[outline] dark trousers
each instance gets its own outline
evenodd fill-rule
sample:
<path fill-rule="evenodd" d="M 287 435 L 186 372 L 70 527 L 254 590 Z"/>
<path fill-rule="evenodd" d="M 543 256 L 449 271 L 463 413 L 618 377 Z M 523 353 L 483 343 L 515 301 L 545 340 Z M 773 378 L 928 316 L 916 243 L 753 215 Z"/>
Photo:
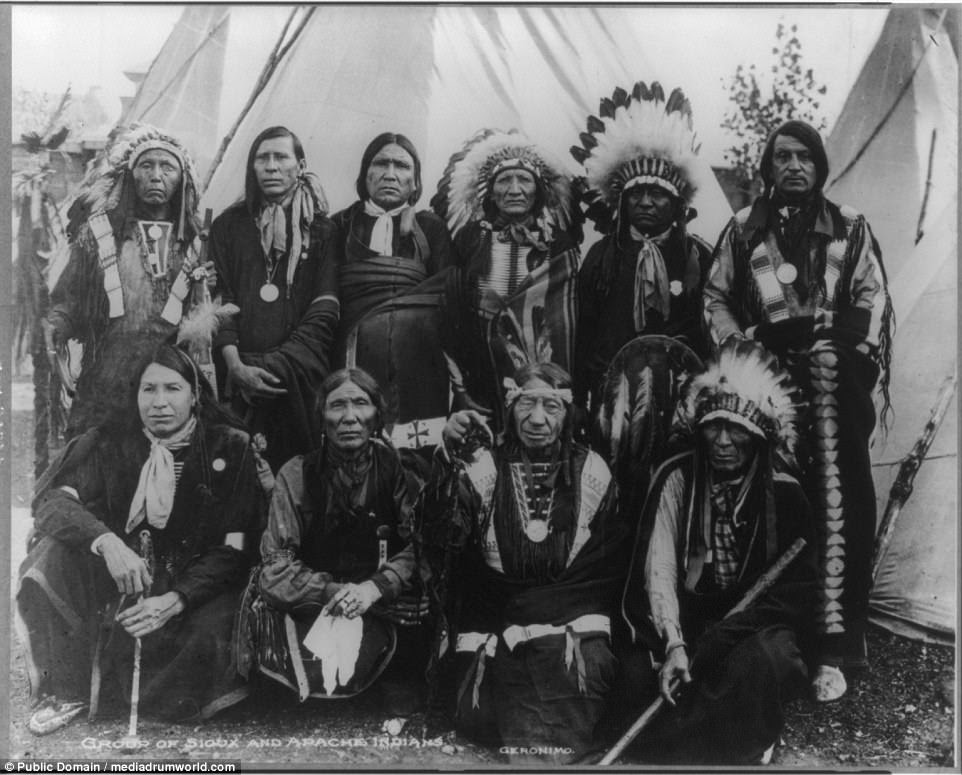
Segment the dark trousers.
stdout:
<path fill-rule="evenodd" d="M 676 706 L 667 708 L 637 740 L 633 752 L 646 762 L 685 764 L 741 765 L 758 763 L 764 751 L 777 740 L 784 723 L 784 704 L 804 692 L 807 686 L 807 671 L 792 630 L 780 625 L 772 625 L 732 642 L 723 627 L 710 629 L 696 645 L 691 670 L 693 682 L 679 691 Z M 645 679 L 644 684 L 652 688 L 654 679 Z"/>

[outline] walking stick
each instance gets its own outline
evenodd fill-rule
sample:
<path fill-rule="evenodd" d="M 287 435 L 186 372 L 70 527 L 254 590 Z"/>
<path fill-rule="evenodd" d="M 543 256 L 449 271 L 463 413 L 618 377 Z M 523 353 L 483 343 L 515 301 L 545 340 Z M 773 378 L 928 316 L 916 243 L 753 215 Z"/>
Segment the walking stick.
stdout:
<path fill-rule="evenodd" d="M 806 545 L 804 538 L 798 538 L 755 583 L 744 595 L 735 606 L 728 611 L 723 618 L 727 618 L 746 609 L 773 584 Z M 631 742 L 649 725 L 667 701 L 660 695 L 631 726 L 604 757 L 599 761 L 599 765 L 611 765 L 624 751 Z M 673 694 L 679 684 L 677 679 L 670 683 L 669 691 Z"/>
<path fill-rule="evenodd" d="M 131 704 L 128 728 L 128 733 L 122 741 L 121 750 L 130 751 L 139 749 L 139 740 L 137 735 L 142 649 L 142 639 L 138 636 L 135 640 L 131 695 Z M 140 544 L 140 555 L 145 561 L 149 574 L 153 574 L 153 547 L 150 532 L 142 529 L 139 536 Z M 142 594 L 139 600 L 143 601 L 144 595 Z"/>

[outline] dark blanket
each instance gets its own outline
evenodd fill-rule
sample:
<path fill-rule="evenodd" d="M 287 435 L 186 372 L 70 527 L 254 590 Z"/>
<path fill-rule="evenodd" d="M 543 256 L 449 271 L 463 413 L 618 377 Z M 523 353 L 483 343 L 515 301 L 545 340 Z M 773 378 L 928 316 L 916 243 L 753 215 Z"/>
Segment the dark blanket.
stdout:
<path fill-rule="evenodd" d="M 741 562 L 741 580 L 723 591 L 709 583 L 699 585 L 695 594 L 684 591 L 681 579 L 678 587 L 683 629 L 690 644 L 712 623 L 720 621 L 772 564 L 800 537 L 806 540 L 806 548 L 783 573 L 775 584 L 748 609 L 726 620 L 726 626 L 762 627 L 775 624 L 783 624 L 807 633 L 812 632 L 815 589 L 815 529 L 810 506 L 798 482 L 788 478 L 773 481 L 775 534 L 771 536 L 765 519 L 758 513 L 747 518 L 760 520 L 748 553 Z M 670 459 L 655 473 L 637 536 L 623 598 L 623 613 L 631 629 L 633 640 L 660 656 L 664 645 L 651 624 L 645 575 L 645 566 L 652 529 L 666 479 L 675 471 L 681 469 L 687 482 L 685 512 L 682 523 L 690 535 L 696 528 L 691 517 L 691 500 L 697 497 L 696 470 L 700 464 L 694 453 L 685 453 Z M 746 497 L 762 508 L 763 500 L 760 484 Z M 684 554 L 683 544 L 678 547 L 679 570 L 687 568 L 689 560 Z M 707 582 L 711 572 L 706 564 L 702 575 Z"/>
<path fill-rule="evenodd" d="M 693 764 L 756 764 L 765 750 L 776 741 L 784 720 L 783 705 L 807 689 L 807 669 L 801 650 L 812 640 L 815 581 L 815 532 L 810 509 L 797 481 L 777 477 L 773 483 L 775 525 L 764 517 L 763 479 L 758 475 L 758 482 L 746 497 L 746 519 L 758 521 L 750 532 L 754 536 L 740 565 L 742 580 L 722 590 L 714 584 L 709 564 L 703 567 L 702 580 L 692 592 L 677 584 L 681 622 L 694 683 L 682 687 L 676 707 L 668 709 L 640 741 L 639 754 L 645 761 Z M 644 568 L 650 529 L 639 533 L 622 607 L 636 643 L 662 661 L 664 646 L 649 617 Z M 680 470 L 686 479 L 686 497 L 680 522 L 684 530 L 678 548 L 679 575 L 691 561 L 684 551 L 686 534 L 692 547 L 698 520 L 692 518 L 691 501 L 698 503 L 699 482 L 705 475 L 696 456 L 690 453 L 670 459 L 657 473 L 650 492 L 643 525 L 654 520 L 668 475 Z M 800 536 L 808 544 L 762 597 L 744 611 L 723 618 L 785 550 Z M 632 666 L 633 694 L 646 703 L 654 699 L 657 682 L 649 661 L 636 660 Z M 638 669 L 646 661 L 648 669 Z"/>
<path fill-rule="evenodd" d="M 471 531 L 462 555 L 455 563 L 457 574 L 454 586 L 450 638 L 461 632 L 491 633 L 499 637 L 493 658 L 481 649 L 474 653 L 459 651 L 454 656 L 455 715 L 460 729 L 490 743 L 500 740 L 512 762 L 538 761 L 543 764 L 570 762 L 585 754 L 594 743 L 596 725 L 603 716 L 617 666 L 608 637 L 598 632 L 555 634 L 534 638 L 509 650 L 501 635 L 509 625 L 541 624 L 563 626 L 584 615 L 602 614 L 613 618 L 623 581 L 628 545 L 628 529 L 617 519 L 616 490 L 613 485 L 599 505 L 590 524 L 591 535 L 570 564 L 541 577 L 534 575 L 522 579 L 506 571 L 513 566 L 502 549 L 506 573 L 488 567 L 482 556 L 480 503 L 476 491 L 463 481 L 457 515 L 449 515 Z M 572 455 L 572 480 L 580 481 L 586 452 L 578 447 Z M 570 529 L 577 525 L 578 498 L 565 501 L 573 512 Z"/>
<path fill-rule="evenodd" d="M 127 696 L 134 641 L 112 620 L 122 602 L 102 558 L 89 551 L 92 540 L 108 531 L 124 537 L 128 510 L 148 448 L 145 436 L 117 435 L 96 428 L 73 441 L 39 484 L 34 513 L 37 536 L 20 570 L 18 605 L 28 631 L 32 666 L 40 683 L 31 687 L 35 695 L 54 693 L 65 699 L 94 700 L 99 693 L 104 706 Z M 188 608 L 159 631 L 143 638 L 144 653 L 141 698 L 143 712 L 178 719 L 211 714 L 245 695 L 229 662 L 231 624 L 261 525 L 261 500 L 247 434 L 224 426 L 199 426 L 190 446 L 174 454 L 184 464 L 170 518 L 164 530 L 152 529 L 156 565 L 151 595 L 174 590 L 184 597 Z M 227 533 L 245 533 L 248 550 L 240 551 L 224 544 Z M 59 488 L 73 487 L 78 498 Z M 133 542 L 143 525 L 128 539 Z"/>
<path fill-rule="evenodd" d="M 351 330 L 365 315 L 379 304 L 411 290 L 424 280 L 440 272 L 453 262 L 451 241 L 444 223 L 429 211 L 416 212 L 412 209 L 393 218 L 393 255 L 380 257 L 368 247 L 375 218 L 364 213 L 364 204 L 359 201 L 331 217 L 336 230 L 334 241 L 341 287 L 341 318 L 338 350 L 341 364 L 343 357 L 343 343 Z"/>

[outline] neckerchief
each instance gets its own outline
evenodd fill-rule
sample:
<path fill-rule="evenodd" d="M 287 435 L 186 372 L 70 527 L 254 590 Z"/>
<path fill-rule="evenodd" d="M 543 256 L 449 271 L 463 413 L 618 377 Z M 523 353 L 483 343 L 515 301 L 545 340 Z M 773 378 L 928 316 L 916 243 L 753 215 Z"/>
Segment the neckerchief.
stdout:
<path fill-rule="evenodd" d="M 521 246 L 530 246 L 537 250 L 545 252 L 549 250 L 546 237 L 541 229 L 536 227 L 531 228 L 529 224 L 533 223 L 533 218 L 525 222 L 508 221 L 499 217 L 492 226 L 498 240 L 505 243 L 513 242 Z"/>
<path fill-rule="evenodd" d="M 290 259 L 288 263 L 286 275 L 288 289 L 292 287 L 295 272 L 299 261 L 307 257 L 310 246 L 310 230 L 316 212 L 323 212 L 327 205 L 318 178 L 312 173 L 304 173 L 299 178 L 292 191 L 282 203 L 264 203 L 256 220 L 260 235 L 262 248 L 267 261 L 269 280 L 273 277 L 272 271 L 275 265 L 288 251 L 287 222 L 290 217 L 298 228 L 291 228 Z"/>
<path fill-rule="evenodd" d="M 287 250 L 287 217 L 284 204 L 274 202 L 263 204 L 257 220 L 263 252 L 268 261 L 268 265 L 272 266 Z"/>
<path fill-rule="evenodd" d="M 715 513 L 723 514 L 734 524 L 740 524 L 739 516 L 749 490 L 757 475 L 759 464 L 759 455 L 755 453 L 745 474 L 735 479 L 715 482 L 713 474 L 709 472 L 709 487 L 706 495 L 702 519 L 702 540 L 706 548 L 711 547 L 712 511 L 712 505 L 726 509 Z"/>
<path fill-rule="evenodd" d="M 365 501 L 365 486 L 368 482 L 371 468 L 373 464 L 373 443 L 370 443 L 355 456 L 349 457 L 341 453 L 328 442 L 325 447 L 325 469 L 330 482 L 327 498 L 328 514 L 351 512 Z"/>
<path fill-rule="evenodd" d="M 370 200 L 364 200 L 364 213 L 376 218 L 372 231 L 368 247 L 379 255 L 389 256 L 393 255 L 393 239 L 394 233 L 393 216 L 401 214 L 409 205 L 403 205 L 388 211 Z"/>
<path fill-rule="evenodd" d="M 640 245 L 637 255 L 634 282 L 634 295 L 633 314 L 636 333 L 642 333 L 646 326 L 646 310 L 651 309 L 659 312 L 664 320 L 668 320 L 670 308 L 670 298 L 668 274 L 661 248 L 665 244 L 670 233 L 670 229 L 654 237 L 647 237 L 631 225 L 630 230 L 631 239 Z"/>
<path fill-rule="evenodd" d="M 150 525 L 160 530 L 164 529 L 171 514 L 176 486 L 176 479 L 173 452 L 189 445 L 196 425 L 196 418 L 192 416 L 182 429 L 168 438 L 158 438 L 144 427 L 143 432 L 150 442 L 150 452 L 141 470 L 137 488 L 130 505 L 128 518 L 125 529 L 129 535 L 145 518 Z"/>
<path fill-rule="evenodd" d="M 737 519 L 735 509 L 745 477 L 744 476 L 731 480 L 725 480 L 713 483 L 710 489 L 710 497 L 715 508 L 716 517 L 737 527 L 742 521 Z"/>

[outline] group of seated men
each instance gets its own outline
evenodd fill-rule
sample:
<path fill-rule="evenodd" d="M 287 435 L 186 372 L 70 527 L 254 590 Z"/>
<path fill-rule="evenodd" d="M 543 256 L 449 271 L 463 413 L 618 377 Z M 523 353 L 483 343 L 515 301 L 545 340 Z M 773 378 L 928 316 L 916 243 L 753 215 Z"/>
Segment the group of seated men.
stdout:
<path fill-rule="evenodd" d="M 683 94 L 640 82 L 605 99 L 572 154 L 585 171 L 579 178 L 518 131 L 481 130 L 453 155 L 427 211 L 414 210 L 423 188 L 418 150 L 400 133 L 379 134 L 362 155 L 354 205 L 333 215 L 296 135 L 285 127 L 268 127 L 250 145 L 243 197 L 200 231 L 193 166 L 180 141 L 147 124 L 121 132 L 69 211 L 69 259 L 51 295 L 50 345 L 62 353 L 72 338 L 84 347 L 64 452 L 37 482 L 32 543 L 20 575 L 18 609 L 27 633 L 35 734 L 54 732 L 86 710 L 92 719 L 136 701 L 142 712 L 173 720 L 204 719 L 246 698 L 264 675 L 306 698 L 347 698 L 370 689 L 400 714 L 443 706 L 463 733 L 508 751 L 512 761 L 585 762 L 659 694 L 670 707 L 636 744 L 645 761 L 752 764 L 769 759 L 782 727 L 784 702 L 811 689 L 816 700 L 835 700 L 846 691 L 846 673 L 867 666 L 864 641 L 875 511 L 868 451 L 878 386 L 886 402 L 893 318 L 879 249 L 863 216 L 824 197 L 828 163 L 818 132 L 793 120 L 772 132 L 760 162 L 765 192 L 730 221 L 714 248 L 687 231 L 698 181 L 690 107 Z M 580 247 L 586 217 L 602 235 L 582 261 Z"/>

